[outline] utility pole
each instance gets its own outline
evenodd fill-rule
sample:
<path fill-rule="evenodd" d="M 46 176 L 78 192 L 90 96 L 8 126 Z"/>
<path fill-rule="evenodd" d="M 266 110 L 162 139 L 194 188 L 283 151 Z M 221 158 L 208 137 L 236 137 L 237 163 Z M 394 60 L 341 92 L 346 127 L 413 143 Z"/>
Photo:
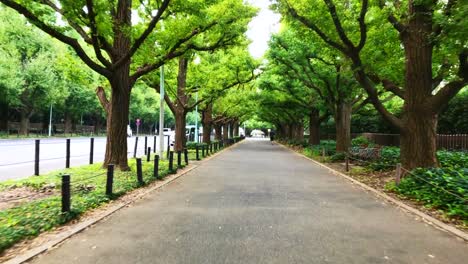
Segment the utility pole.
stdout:
<path fill-rule="evenodd" d="M 164 149 L 164 131 L 163 133 L 164 127 L 164 77 L 164 65 L 162 65 L 160 69 L 160 106 L 159 127 L 159 150 L 158 152 L 160 159 L 164 159 L 163 151 Z"/>
<path fill-rule="evenodd" d="M 52 113 L 53 109 L 52 106 L 52 102 L 50 105 L 50 112 L 49 125 L 48 136 L 51 137 L 52 133 Z"/>
<path fill-rule="evenodd" d="M 195 142 L 199 143 L 199 139 L 198 122 L 198 90 L 196 93 L 196 104 L 195 109 L 196 113 L 195 120 Z"/>

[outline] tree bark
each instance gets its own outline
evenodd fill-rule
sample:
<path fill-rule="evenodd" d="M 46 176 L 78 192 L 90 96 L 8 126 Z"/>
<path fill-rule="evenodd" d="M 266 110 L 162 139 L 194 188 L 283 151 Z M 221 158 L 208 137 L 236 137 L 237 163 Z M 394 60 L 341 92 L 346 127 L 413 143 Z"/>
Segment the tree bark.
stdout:
<path fill-rule="evenodd" d="M 177 109 L 175 113 L 175 123 L 176 121 L 175 130 L 175 136 L 174 151 L 183 151 L 186 141 L 186 113 L 184 109 Z"/>
<path fill-rule="evenodd" d="M 233 125 L 233 131 L 234 137 L 239 137 L 239 122 L 237 121 L 235 121 Z"/>
<path fill-rule="evenodd" d="M 304 141 L 304 126 L 302 122 L 296 125 L 296 140 L 301 141 L 301 142 Z"/>
<path fill-rule="evenodd" d="M 310 145 L 316 145 L 320 144 L 320 121 L 319 110 L 314 108 L 311 112 L 309 116 L 309 141 L 308 141 Z"/>
<path fill-rule="evenodd" d="M 130 63 L 126 63 L 114 74 L 110 81 L 111 85 L 112 93 L 111 99 L 107 106 L 107 137 L 106 152 L 103 166 L 107 166 L 107 164 L 113 164 L 118 167 L 123 171 L 128 171 L 129 169 L 127 155 L 127 128 L 129 111 L 130 97 L 130 82 L 129 77 Z"/>
<path fill-rule="evenodd" d="M 341 102 L 337 104 L 337 107 L 335 117 L 336 141 L 336 152 L 347 152 L 351 144 L 351 122 L 352 104 L 345 102 Z"/>
<path fill-rule="evenodd" d="M 211 141 L 211 135 L 213 119 L 212 114 L 212 105 L 211 103 L 207 105 L 206 109 L 202 111 L 202 118 L 203 132 L 202 139 L 203 143 L 210 143 Z"/>
<path fill-rule="evenodd" d="M 222 136 L 222 128 L 221 124 L 214 123 L 216 124 L 214 124 L 215 134 L 215 140 L 220 141 L 223 139 Z"/>
<path fill-rule="evenodd" d="M 73 123 L 71 115 L 66 111 L 65 113 L 64 124 L 64 134 L 70 134 L 72 133 L 72 129 Z"/>
<path fill-rule="evenodd" d="M 174 147 L 174 151 L 181 151 L 184 149 L 186 140 L 186 115 L 187 111 L 186 109 L 188 101 L 188 97 L 186 93 L 186 83 L 188 67 L 188 59 L 184 57 L 179 57 L 179 65 L 177 79 L 177 97 L 174 103 L 167 102 L 172 105 L 171 109 L 176 119 L 175 143 Z"/>
<path fill-rule="evenodd" d="M 234 122 L 229 122 L 229 138 L 233 138 L 234 136 L 234 129 L 233 131 Z"/>
<path fill-rule="evenodd" d="M 20 113 L 20 125 L 18 133 L 21 135 L 27 136 L 29 135 L 29 131 L 30 115 L 27 111 L 23 110 L 21 110 Z"/>
<path fill-rule="evenodd" d="M 0 94 L 0 96 L 2 99 L 0 99 L 0 131 L 4 131 L 8 130 L 8 114 L 9 110 L 8 108 L 8 104 L 5 99 L 3 102 L 3 98 L 6 98 L 6 95 L 2 94 Z M 0 92 L 0 93 L 4 93 L 2 92 L 4 91 Z"/>
<path fill-rule="evenodd" d="M 431 43 L 432 23 L 432 13 L 424 4 L 418 5 L 410 2 L 409 6 L 411 17 L 407 26 L 407 32 L 401 35 L 404 44 L 406 61 L 405 68 L 405 78 L 404 111 L 402 119 L 403 128 L 400 132 L 401 136 L 400 140 L 401 156 L 402 166 L 410 170 L 417 167 L 437 167 L 436 146 L 437 111 L 433 109 L 424 109 L 425 102 L 432 97 L 432 51 L 433 47 Z"/>
<path fill-rule="evenodd" d="M 229 124 L 227 122 L 223 124 L 223 141 L 226 142 L 227 142 L 229 138 L 228 129 Z"/>

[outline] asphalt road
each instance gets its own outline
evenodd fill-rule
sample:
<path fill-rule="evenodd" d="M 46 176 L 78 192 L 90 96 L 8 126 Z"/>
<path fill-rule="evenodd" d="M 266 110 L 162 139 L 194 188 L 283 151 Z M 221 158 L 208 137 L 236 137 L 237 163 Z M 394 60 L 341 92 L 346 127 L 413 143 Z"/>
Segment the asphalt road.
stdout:
<path fill-rule="evenodd" d="M 468 258 L 468 247 L 466 243 L 423 222 L 353 185 L 349 182 L 282 148 L 264 140 L 247 140 L 238 146 L 223 153 L 167 186 L 113 215 L 106 220 L 69 239 L 65 243 L 36 259 L 33 263 L 204 263 L 411 263 L 465 263 Z"/>
<path fill-rule="evenodd" d="M 34 174 L 35 143 L 35 139 L 10 139 L 6 140 L 0 140 L 0 181 L 11 179 L 25 178 Z M 40 175 L 54 170 L 65 168 L 66 142 L 66 138 L 53 138 L 51 139 L 41 139 L 40 150 Z M 70 155 L 71 156 L 70 163 L 71 167 L 82 165 L 89 164 L 90 142 L 90 138 L 71 138 Z M 94 162 L 102 162 L 104 158 L 106 141 L 106 137 L 96 137 L 94 144 Z M 133 156 L 134 146 L 136 137 L 127 138 L 129 156 Z M 144 137 L 139 137 L 137 156 L 144 156 Z M 148 136 L 148 147 L 153 148 L 154 136 Z M 165 140 L 165 149 L 167 146 L 167 137 Z"/>

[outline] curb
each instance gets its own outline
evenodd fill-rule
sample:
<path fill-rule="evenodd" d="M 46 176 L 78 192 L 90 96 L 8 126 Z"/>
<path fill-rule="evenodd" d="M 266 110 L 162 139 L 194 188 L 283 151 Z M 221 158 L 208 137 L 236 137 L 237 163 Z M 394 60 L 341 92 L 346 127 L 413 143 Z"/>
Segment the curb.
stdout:
<path fill-rule="evenodd" d="M 365 184 L 354 179 L 349 176 L 330 167 L 322 163 L 315 160 L 295 151 L 280 143 L 274 142 L 275 144 L 280 146 L 295 154 L 316 164 L 323 168 L 327 169 L 334 174 L 342 177 L 384 199 L 409 212 L 418 216 L 442 230 L 452 234 L 468 242 L 468 233 L 461 230 L 452 226 L 446 224 L 441 221 L 430 216 L 423 212 L 400 201 L 384 193 Z"/>
<path fill-rule="evenodd" d="M 226 151 L 236 146 L 244 141 L 244 139 L 211 155 L 206 157 L 195 164 L 187 166 L 188 168 L 176 174 L 172 178 L 160 185 L 149 188 L 129 201 L 112 206 L 106 211 L 94 218 L 77 224 L 74 228 L 56 236 L 57 238 L 44 244 L 28 250 L 25 253 L 3 262 L 3 264 L 20 264 L 30 260 L 35 257 L 46 252 L 61 243 L 91 226 L 98 223 L 105 218 L 111 215 L 125 207 L 143 198 L 147 195 L 154 191 L 162 188 L 176 180 L 182 176 L 197 168 L 204 163 L 216 157 Z"/>

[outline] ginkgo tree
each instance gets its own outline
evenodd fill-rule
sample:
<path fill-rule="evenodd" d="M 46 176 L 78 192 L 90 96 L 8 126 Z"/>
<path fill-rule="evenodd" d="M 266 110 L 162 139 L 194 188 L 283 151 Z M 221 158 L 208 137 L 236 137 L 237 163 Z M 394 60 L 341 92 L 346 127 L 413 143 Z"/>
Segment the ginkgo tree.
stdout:
<path fill-rule="evenodd" d="M 33 24 L 48 34 L 71 47 L 85 64 L 108 80 L 111 94 L 108 100 L 103 89 L 98 89 L 98 95 L 107 115 L 107 141 L 104 165 L 112 163 L 124 171 L 129 169 L 127 160 L 126 127 L 128 121 L 130 94 L 132 87 L 141 76 L 157 69 L 167 61 L 184 54 L 189 49 L 204 49 L 204 44 L 210 45 L 230 39 L 233 34 L 225 34 L 238 20 L 244 23 L 243 17 L 252 17 L 254 10 L 240 0 L 187 1 L 177 0 L 138 1 L 124 0 L 102 1 L 95 0 L 61 1 L 57 0 L 39 1 L 0 0 L 0 2 L 22 14 Z M 91 47 L 92 52 L 88 52 L 87 46 Z"/>
<path fill-rule="evenodd" d="M 197 54 L 189 54 L 179 57 L 177 61 L 173 61 L 168 68 L 166 75 L 166 89 L 165 100 L 175 118 L 175 138 L 174 151 L 181 151 L 185 146 L 186 136 L 185 131 L 187 114 L 200 104 L 203 114 L 203 127 L 209 129 L 212 126 L 208 120 L 209 108 L 215 100 L 224 94 L 227 90 L 249 82 L 254 78 L 253 72 L 256 65 L 248 52 L 245 43 L 245 36 L 239 35 L 238 39 L 225 45 L 230 46 L 237 44 L 235 47 L 228 49 L 224 46 L 220 46 L 222 49 L 215 52 L 205 52 Z M 159 80 L 153 76 L 148 76 L 143 79 L 147 85 L 159 91 Z M 200 62 L 198 63 L 194 62 L 197 58 Z M 194 96 L 197 92 L 198 97 Z M 208 129 L 207 133 L 210 134 Z"/>
<path fill-rule="evenodd" d="M 414 0 L 396 1 L 384 1 L 352 0 L 346 1 L 276 0 L 274 7 L 288 21 L 298 27 L 306 28 L 318 36 L 322 42 L 341 53 L 351 62 L 355 78 L 365 90 L 370 101 L 381 115 L 391 124 L 400 131 L 401 159 L 403 166 L 408 169 L 419 167 L 431 167 L 438 166 L 436 155 L 436 133 L 438 112 L 468 83 L 468 56 L 466 22 L 467 10 L 464 1 L 419 1 Z M 379 93 L 382 89 L 393 93 L 404 101 L 401 117 L 397 117 L 386 108 Z"/>

